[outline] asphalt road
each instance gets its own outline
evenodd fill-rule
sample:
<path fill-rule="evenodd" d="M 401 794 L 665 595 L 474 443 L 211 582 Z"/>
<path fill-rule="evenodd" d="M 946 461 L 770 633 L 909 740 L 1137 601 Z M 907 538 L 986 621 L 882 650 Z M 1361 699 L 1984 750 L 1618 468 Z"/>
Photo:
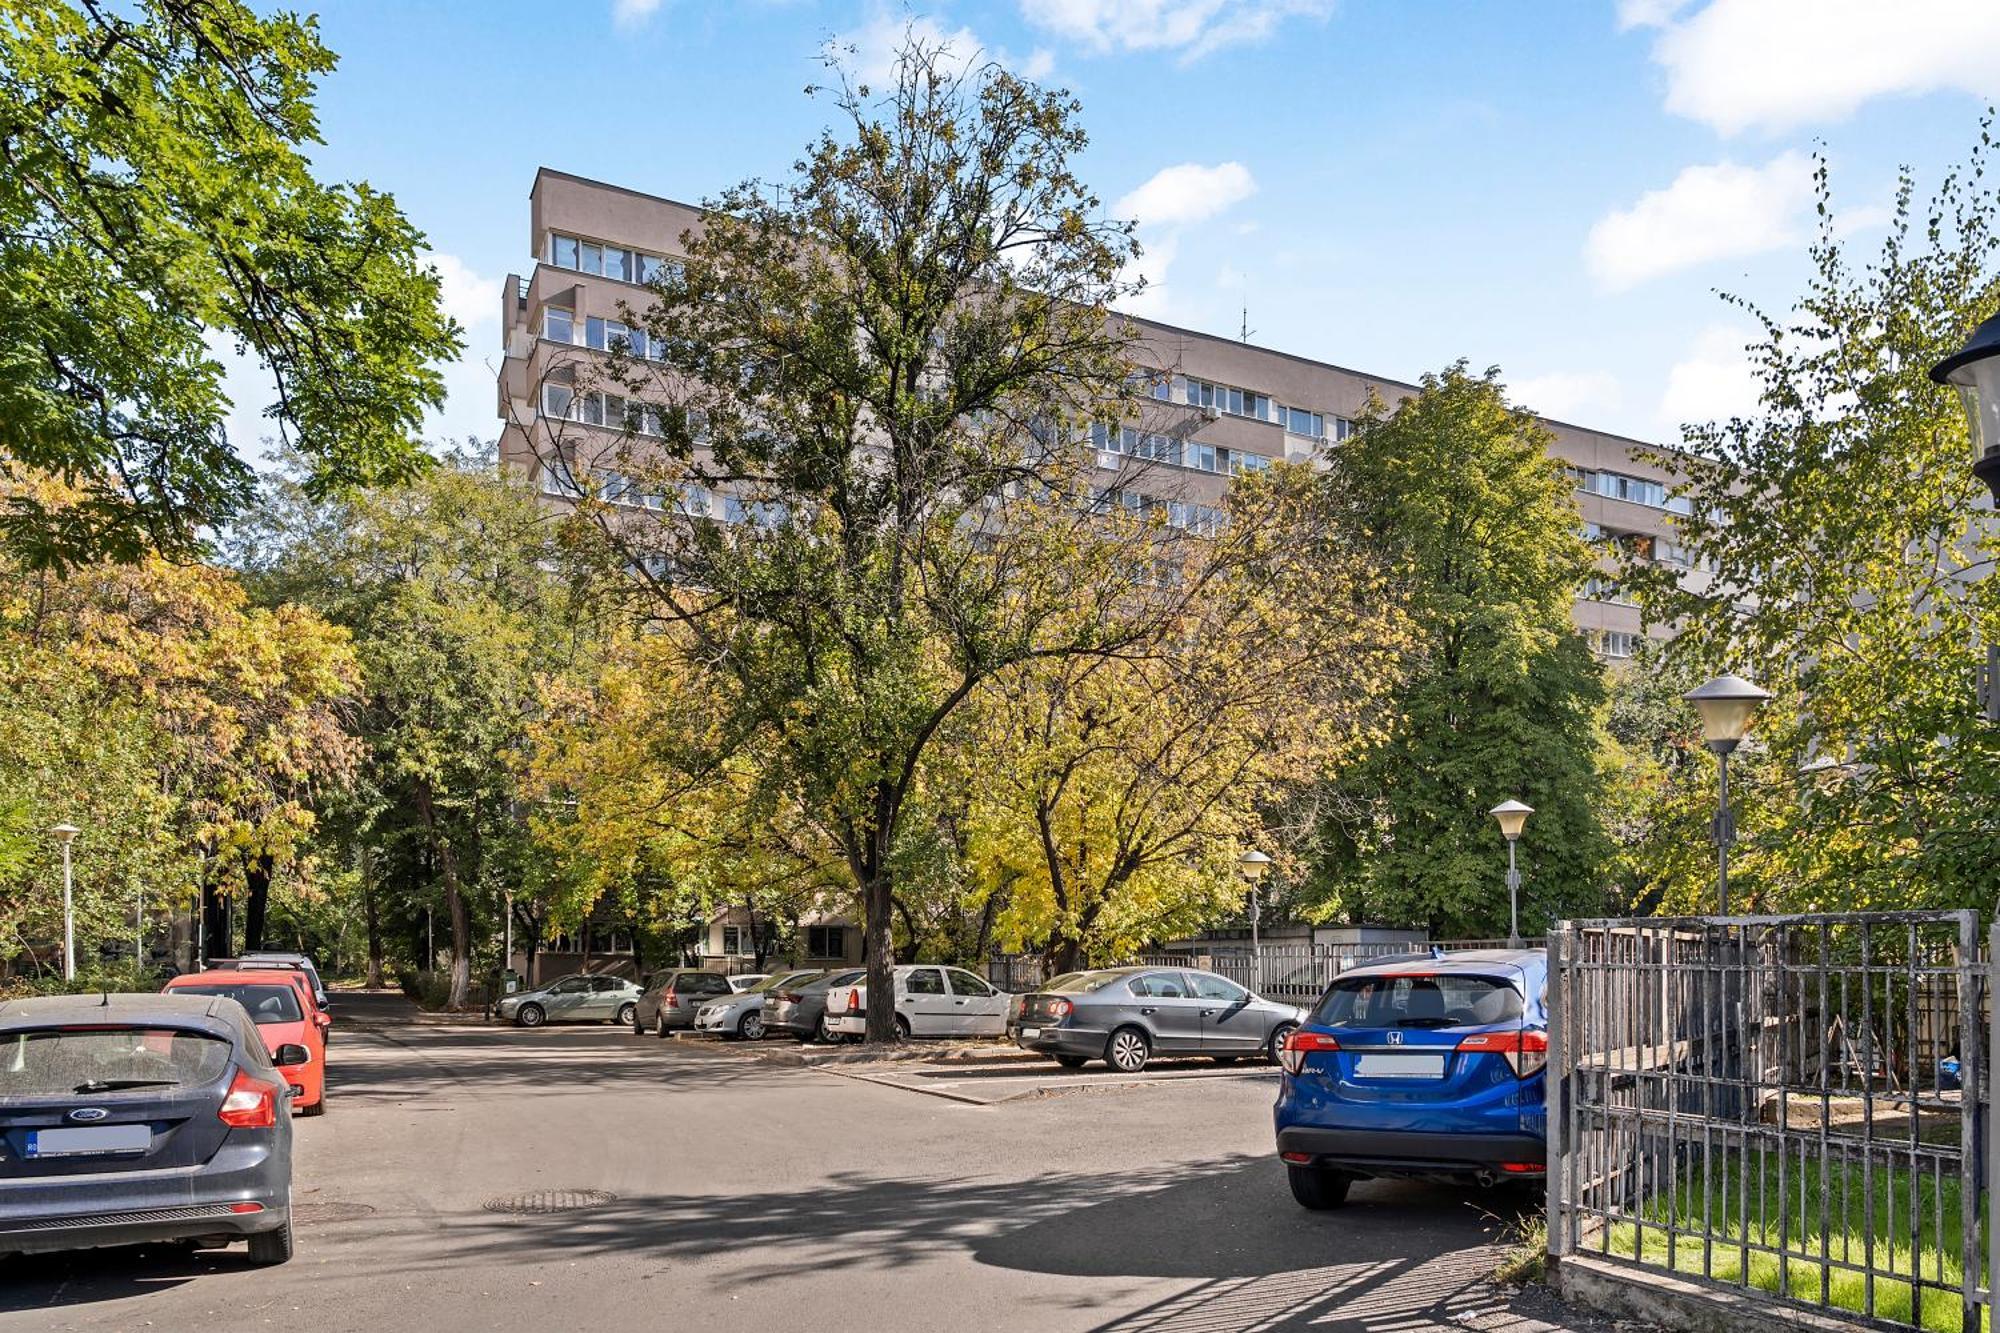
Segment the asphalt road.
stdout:
<path fill-rule="evenodd" d="M 165 1246 L 0 1262 L 0 1330 L 281 1327 L 312 1330 L 674 1328 L 714 1330 L 1224 1330 L 1291 1328 L 1532 1330 L 1589 1326 L 1539 1291 L 1508 1293 L 1485 1281 L 1500 1253 L 1494 1197 L 1427 1185 L 1364 1183 L 1344 1211 L 1311 1215 L 1291 1203 L 1270 1140 L 1271 1071 L 1185 1063 L 1134 1083 L 1112 1077 L 900 1067 L 783 1068 L 737 1051 L 595 1027 L 535 1031 L 406 1023 L 387 998 L 342 997 L 326 1117 L 297 1122 L 298 1257 L 281 1269 L 250 1269 L 239 1250 L 196 1253 Z M 572 1211 L 525 1215 L 491 1208 L 524 1199 L 534 1204 L 590 1203 Z"/>

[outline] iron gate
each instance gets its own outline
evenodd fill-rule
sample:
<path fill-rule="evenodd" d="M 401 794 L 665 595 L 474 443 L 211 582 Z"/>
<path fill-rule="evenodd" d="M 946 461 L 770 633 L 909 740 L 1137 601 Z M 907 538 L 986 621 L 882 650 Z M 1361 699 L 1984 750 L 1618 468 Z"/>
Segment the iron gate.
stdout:
<path fill-rule="evenodd" d="M 1549 1252 L 1558 1259 L 1581 1252 L 1863 1322 L 1902 1328 L 1977 1330 L 1987 1297 L 1981 1228 L 1986 1199 L 1986 1019 L 1990 960 L 1980 956 L 1976 914 L 1965 912 L 1602 920 L 1564 923 L 1550 938 Z"/>

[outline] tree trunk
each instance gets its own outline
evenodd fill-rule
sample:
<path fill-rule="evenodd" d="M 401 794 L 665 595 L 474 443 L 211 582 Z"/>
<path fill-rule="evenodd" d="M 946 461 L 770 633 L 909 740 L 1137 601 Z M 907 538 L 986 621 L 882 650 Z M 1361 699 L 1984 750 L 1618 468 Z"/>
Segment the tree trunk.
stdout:
<path fill-rule="evenodd" d="M 415 794 L 419 813 L 424 822 L 430 847 L 444 887 L 450 932 L 450 980 L 446 1006 L 455 1010 L 465 1003 L 469 992 L 470 970 L 470 931 L 469 910 L 460 885 L 456 853 L 449 840 L 443 836 L 437 824 L 431 790 L 427 783 L 419 782 Z"/>
<path fill-rule="evenodd" d="M 229 894 L 221 893 L 214 884 L 205 882 L 202 887 L 202 907 L 203 915 L 201 949 L 203 967 L 207 966 L 217 958 L 231 957 L 231 919 Z"/>
<path fill-rule="evenodd" d="M 264 949 L 269 894 L 274 866 L 272 856 L 267 853 L 258 856 L 246 866 L 246 900 L 244 952 Z"/>
<path fill-rule="evenodd" d="M 372 882 L 367 877 L 364 869 L 363 900 L 367 947 L 366 985 L 371 991 L 383 988 L 385 944 L 382 932 L 379 898 Z"/>

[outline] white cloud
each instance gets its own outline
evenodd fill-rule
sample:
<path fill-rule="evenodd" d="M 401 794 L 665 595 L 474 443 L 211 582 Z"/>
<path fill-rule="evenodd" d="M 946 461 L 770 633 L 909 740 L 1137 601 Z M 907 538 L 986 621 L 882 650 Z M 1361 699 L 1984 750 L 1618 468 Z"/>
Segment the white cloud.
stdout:
<path fill-rule="evenodd" d="M 913 17 L 878 6 L 863 26 L 836 37 L 830 45 L 837 51 L 852 51 L 845 61 L 854 77 L 875 89 L 894 85 L 898 54 L 911 40 L 940 50 L 945 62 L 961 71 L 990 61 L 1004 67 L 1020 78 L 1037 82 L 1047 79 L 1054 70 L 1054 56 L 1048 49 L 1037 47 L 1024 57 L 1017 57 L 1002 49 L 987 47 L 969 26 L 948 29 L 928 16 Z"/>
<path fill-rule="evenodd" d="M 1745 348 L 1757 336 L 1742 326 L 1722 324 L 1710 326 L 1697 335 L 1686 357 L 1671 368 L 1659 408 L 1660 424 L 1675 436 L 1683 424 L 1723 421 L 1753 413 L 1758 409 L 1759 381 Z"/>
<path fill-rule="evenodd" d="M 1257 187 L 1251 172 L 1240 163 L 1232 161 L 1210 166 L 1189 162 L 1165 168 L 1112 205 L 1114 216 L 1135 219 L 1144 227 L 1172 227 L 1203 221 L 1215 216 L 1254 194 Z"/>
<path fill-rule="evenodd" d="M 1982 0 L 1712 0 L 1690 14 L 1684 0 L 1622 0 L 1619 13 L 1623 25 L 1658 28 L 1652 55 L 1667 75 L 1666 108 L 1728 135 L 1753 128 L 1769 132 L 1845 117 L 1871 98 L 1952 90 L 1989 100 L 2000 95 L 2000 4 Z"/>
<path fill-rule="evenodd" d="M 1593 277 L 1604 290 L 1622 290 L 1667 273 L 1719 259 L 1746 256 L 1793 244 L 1803 235 L 1801 219 L 1812 197 L 1812 164 L 1804 154 L 1790 150 L 1758 168 L 1726 163 L 1686 167 L 1667 188 L 1647 193 L 1628 209 L 1609 213 L 1592 226 L 1586 244 L 1586 260 Z"/>
<path fill-rule="evenodd" d="M 612 16 L 614 24 L 621 28 L 630 28 L 642 25 L 660 9 L 663 0 L 612 0 Z"/>
<path fill-rule="evenodd" d="M 1263 40 L 1288 18 L 1324 19 L 1333 9 L 1333 0 L 1019 0 L 1023 16 L 1033 24 L 1095 52 L 1156 50 L 1179 51 L 1187 61 L 1224 46 L 1248 44 Z"/>
<path fill-rule="evenodd" d="M 1171 317 L 1168 271 L 1179 251 L 1183 231 L 1217 217 L 1257 192 L 1253 174 L 1239 162 L 1227 162 L 1211 166 L 1188 162 L 1164 168 L 1112 205 L 1112 216 L 1138 221 L 1144 254 L 1121 275 L 1127 282 L 1143 276 L 1148 286 L 1139 295 L 1121 304 L 1130 313 L 1165 319 Z"/>
<path fill-rule="evenodd" d="M 1569 420 L 1591 413 L 1616 409 L 1623 394 L 1618 379 L 1607 371 L 1557 372 L 1521 379 L 1510 385 L 1510 395 L 1513 401 L 1540 415 Z"/>
<path fill-rule="evenodd" d="M 445 311 L 467 331 L 497 319 L 501 303 L 500 280 L 480 276 L 454 255 L 442 252 L 429 252 L 422 258 L 439 271 L 441 302 Z"/>

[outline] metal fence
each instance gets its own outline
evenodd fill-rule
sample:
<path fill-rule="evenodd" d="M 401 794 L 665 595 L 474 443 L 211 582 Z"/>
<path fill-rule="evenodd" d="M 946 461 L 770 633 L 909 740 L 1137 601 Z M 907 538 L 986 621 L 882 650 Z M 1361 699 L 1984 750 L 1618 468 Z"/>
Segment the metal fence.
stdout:
<path fill-rule="evenodd" d="M 1212 949 L 1136 955 L 1130 963 L 1164 967 L 1192 967 L 1214 971 L 1268 998 L 1311 1006 L 1334 979 L 1347 970 L 1384 958 L 1403 956 L 1433 948 L 1429 942 L 1308 943 L 1288 941 L 1262 944 L 1255 952 L 1247 946 L 1218 946 Z M 1032 990 L 1048 980 L 1039 954 L 996 955 L 988 960 L 988 980 L 1010 991 Z M 1451 951 L 1508 946 L 1504 939 L 1441 941 L 1436 947 Z M 1534 938 L 1525 947 L 1541 947 L 1543 940 Z"/>
<path fill-rule="evenodd" d="M 1762 1299 L 1885 1327 L 1976 1330 L 1987 1295 L 1980 1230 L 1987 1193 L 1980 1143 L 1987 1094 L 1985 1028 L 1990 960 L 1981 958 L 1975 913 L 1959 912 L 1590 921 L 1565 923 L 1550 939 L 1549 1251 L 1660 1270 Z"/>

